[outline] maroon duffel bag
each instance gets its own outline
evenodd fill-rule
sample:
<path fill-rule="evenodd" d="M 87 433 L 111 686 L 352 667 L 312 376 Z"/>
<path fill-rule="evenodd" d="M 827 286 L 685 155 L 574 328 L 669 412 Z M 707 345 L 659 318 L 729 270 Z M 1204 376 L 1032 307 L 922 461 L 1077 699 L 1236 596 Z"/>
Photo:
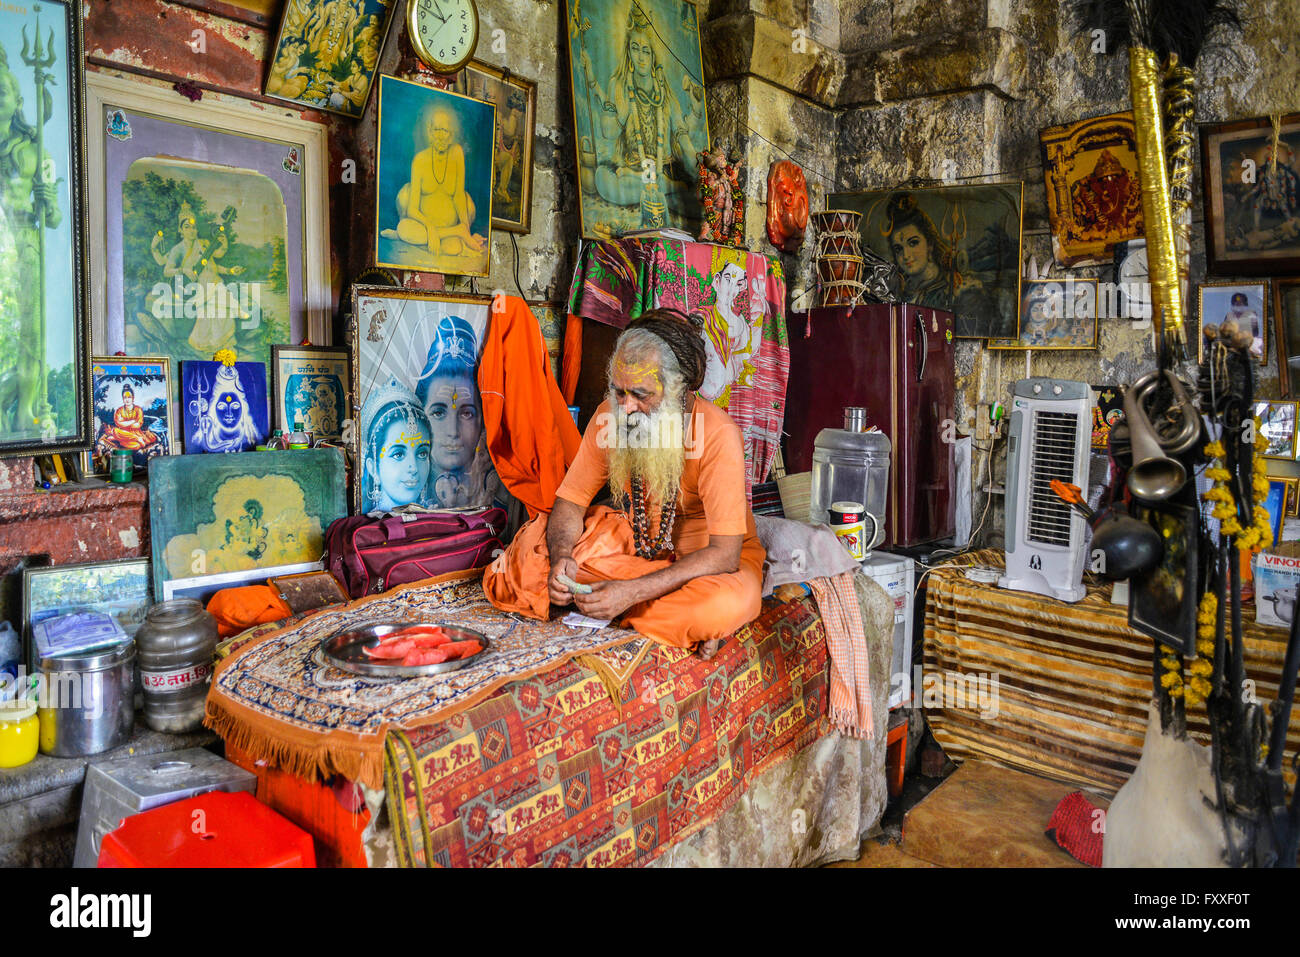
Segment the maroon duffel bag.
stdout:
<path fill-rule="evenodd" d="M 504 509 L 493 507 L 477 512 L 441 512 L 394 514 L 378 519 L 362 516 L 340 518 L 331 523 L 326 534 L 326 556 L 329 568 L 344 585 L 353 599 L 385 591 L 393 587 L 456 571 L 486 566 L 503 547 L 500 537 L 506 528 L 507 518 Z"/>

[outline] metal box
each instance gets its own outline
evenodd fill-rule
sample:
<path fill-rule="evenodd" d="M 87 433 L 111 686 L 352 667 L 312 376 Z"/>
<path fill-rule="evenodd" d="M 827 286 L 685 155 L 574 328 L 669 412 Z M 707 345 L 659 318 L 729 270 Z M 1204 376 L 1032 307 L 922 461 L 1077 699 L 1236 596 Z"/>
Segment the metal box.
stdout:
<path fill-rule="evenodd" d="M 203 793 L 216 791 L 256 793 L 257 776 L 202 748 L 127 758 L 90 765 L 86 774 L 73 867 L 96 867 L 104 835 L 120 826 L 123 819 L 134 814 Z"/>

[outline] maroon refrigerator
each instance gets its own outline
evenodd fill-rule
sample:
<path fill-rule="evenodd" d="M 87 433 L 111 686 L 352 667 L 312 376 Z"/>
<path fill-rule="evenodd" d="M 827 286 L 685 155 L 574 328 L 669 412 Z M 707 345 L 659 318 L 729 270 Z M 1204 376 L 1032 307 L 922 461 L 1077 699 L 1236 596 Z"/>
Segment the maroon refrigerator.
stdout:
<path fill-rule="evenodd" d="M 826 307 L 791 315 L 788 322 L 790 364 L 785 417 L 785 463 L 787 475 L 811 470 L 815 438 L 822 428 L 842 428 L 844 407 L 865 406 L 867 425 L 880 427 L 892 443 L 884 546 L 910 547 L 950 537 L 955 533 L 955 498 L 954 427 L 944 426 L 955 419 L 954 317 L 949 312 L 907 304 L 884 304 L 853 307 Z"/>

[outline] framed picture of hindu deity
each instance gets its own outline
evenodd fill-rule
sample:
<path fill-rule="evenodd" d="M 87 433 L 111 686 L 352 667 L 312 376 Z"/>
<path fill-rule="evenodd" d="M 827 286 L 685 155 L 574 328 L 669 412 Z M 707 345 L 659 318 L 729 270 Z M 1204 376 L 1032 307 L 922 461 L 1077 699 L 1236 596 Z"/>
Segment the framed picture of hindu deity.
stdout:
<path fill-rule="evenodd" d="M 332 302 L 329 268 L 325 127 L 299 119 L 291 109 L 259 106 L 209 93 L 193 104 L 168 88 L 92 73 L 87 80 L 91 245 L 91 306 L 97 351 L 168 356 L 173 364 L 210 359 L 220 349 L 234 349 L 242 360 L 269 364 L 272 344 L 305 340 L 329 345 Z"/>
<path fill-rule="evenodd" d="M 1018 319 L 1020 296 L 1023 182 L 889 189 L 828 195 L 827 207 L 861 212 L 859 227 L 862 245 L 899 267 L 903 280 L 902 301 L 954 312 L 956 337 L 1013 340 L 1019 339 Z"/>
<path fill-rule="evenodd" d="M 272 350 L 271 381 L 272 425 L 284 432 L 306 430 L 317 438 L 336 443 L 341 439 L 344 422 L 351 417 L 350 396 L 350 356 L 348 351 L 320 346 L 275 345 Z"/>
<path fill-rule="evenodd" d="M 496 125 L 493 158 L 493 191 L 492 226 L 512 232 L 527 233 L 530 229 L 532 188 L 533 142 L 535 123 L 536 83 L 474 60 L 456 75 L 450 87 L 454 91 L 495 105 Z"/>
<path fill-rule="evenodd" d="M 1259 400 L 1254 403 L 1254 416 L 1261 421 L 1260 429 L 1268 444 L 1262 453 L 1262 457 L 1289 460 L 1297 459 L 1297 401 Z"/>
<path fill-rule="evenodd" d="M 148 460 L 158 455 L 172 454 L 174 437 L 170 361 L 165 357 L 94 356 L 91 361 L 93 428 L 91 450 L 82 455 L 82 470 L 87 474 L 106 476 L 110 470 L 109 459 L 113 451 L 123 449 L 131 451 L 135 469 L 147 468 Z"/>
<path fill-rule="evenodd" d="M 495 116 L 494 105 L 467 96 L 381 74 L 379 82 L 376 211 L 376 266 L 467 276 L 486 276 L 489 270 Z"/>
<path fill-rule="evenodd" d="M 365 110 L 395 0 L 286 0 L 278 34 L 270 56 L 270 65 L 264 91 L 269 96 L 356 118 Z"/>
<path fill-rule="evenodd" d="M 497 475 L 487 448 L 481 399 L 477 387 L 477 367 L 490 317 L 491 297 L 484 295 L 453 295 L 369 286 L 354 287 L 353 409 L 359 409 L 354 504 L 359 514 L 414 504 L 438 509 L 498 505 L 508 508 L 512 499 Z"/>
<path fill-rule="evenodd" d="M 1300 272 L 1300 112 L 1281 117 L 1276 130 L 1269 117 L 1200 126 L 1207 271 L 1210 275 L 1257 276 Z"/>
<path fill-rule="evenodd" d="M 76 0 L 53 0 L 44 3 L 0 4 L 0 83 L 6 92 L 0 143 L 5 186 L 0 202 L 0 457 L 29 452 L 43 454 L 85 449 L 91 441 L 90 354 L 85 272 L 85 196 L 82 67 L 82 4 Z"/>
<path fill-rule="evenodd" d="M 1066 267 L 1110 263 L 1115 244 L 1143 237 L 1143 225 L 1134 127 L 1131 111 L 1045 128 L 1040 136 L 1054 259 Z"/>
<path fill-rule="evenodd" d="M 152 459 L 149 468 L 150 531 L 155 595 L 163 595 L 165 581 L 318 562 L 324 550 L 324 533 L 332 521 L 347 514 L 345 464 L 342 450 L 335 448 L 193 456 L 174 456 Z"/>
<path fill-rule="evenodd" d="M 1267 337 L 1266 308 L 1268 300 L 1268 281 L 1249 282 L 1206 282 L 1198 286 L 1198 315 L 1200 331 L 1198 337 L 1198 362 L 1204 357 L 1207 329 L 1218 329 L 1225 323 L 1231 321 L 1239 328 L 1249 327 L 1252 335 L 1251 356 L 1261 365 L 1267 361 Z"/>
<path fill-rule="evenodd" d="M 1278 369 L 1281 394 L 1285 397 L 1292 397 L 1294 389 L 1292 383 L 1300 380 L 1300 278 L 1272 280 L 1273 292 L 1273 314 L 1275 347 L 1278 358 Z"/>
<path fill-rule="evenodd" d="M 191 361 L 182 364 L 182 385 L 185 452 L 190 453 L 235 453 L 253 450 L 265 443 L 269 433 L 266 370 L 263 363 L 245 362 Z"/>
<path fill-rule="evenodd" d="M 1068 278 L 1060 280 L 1053 279 L 1023 280 L 1021 284 L 1019 311 L 1020 337 L 1010 340 L 989 340 L 987 347 L 991 349 L 1095 349 L 1097 345 L 1097 280 Z"/>
<path fill-rule="evenodd" d="M 688 0 L 566 0 L 567 36 L 577 158 L 582 236 L 593 239 L 609 239 L 630 231 L 670 227 L 697 235 L 702 213 L 697 195 L 699 151 L 710 149 L 696 6 Z"/>

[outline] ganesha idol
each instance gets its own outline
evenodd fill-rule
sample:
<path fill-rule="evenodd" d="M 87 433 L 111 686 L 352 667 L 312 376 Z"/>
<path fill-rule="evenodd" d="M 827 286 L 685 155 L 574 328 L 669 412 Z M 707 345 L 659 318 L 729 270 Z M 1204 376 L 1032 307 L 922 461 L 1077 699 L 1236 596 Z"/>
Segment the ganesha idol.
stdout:
<path fill-rule="evenodd" d="M 787 160 L 773 163 L 769 169 L 768 185 L 767 234 L 772 245 L 784 252 L 792 253 L 802 245 L 809 218 L 809 204 L 805 176 L 803 171 L 796 163 Z"/>

